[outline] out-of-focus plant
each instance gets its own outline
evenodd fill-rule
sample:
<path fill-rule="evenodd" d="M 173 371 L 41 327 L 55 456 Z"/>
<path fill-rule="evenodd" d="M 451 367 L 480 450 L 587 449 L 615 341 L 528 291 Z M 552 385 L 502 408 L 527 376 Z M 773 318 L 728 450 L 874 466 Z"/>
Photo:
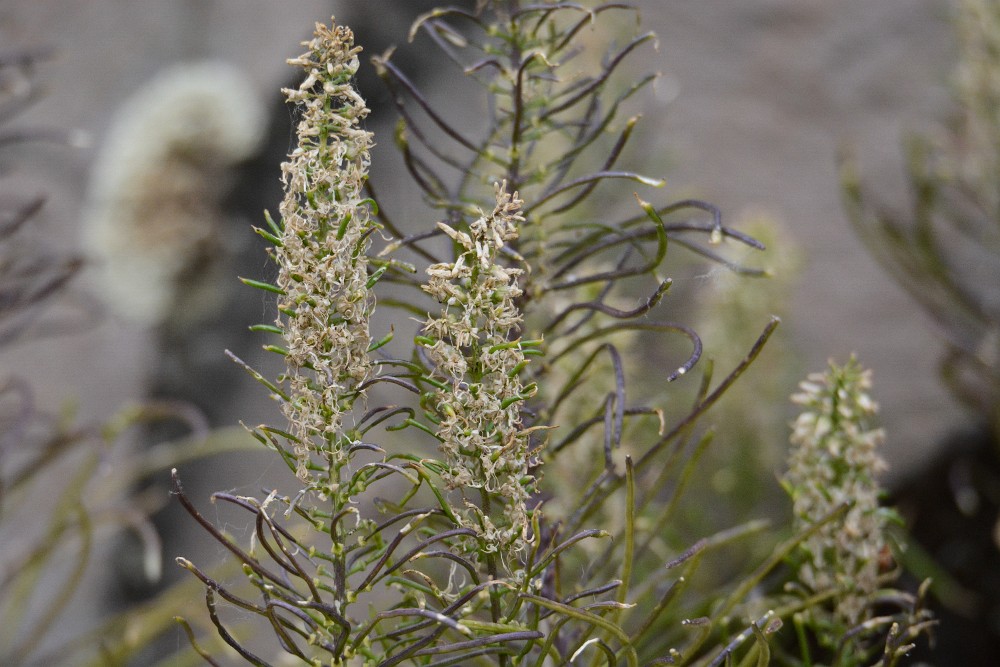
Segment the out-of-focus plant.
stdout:
<path fill-rule="evenodd" d="M 956 84 L 960 116 L 953 131 L 938 137 L 911 137 L 907 145 L 908 176 L 912 200 L 908 213 L 897 213 L 878 208 L 874 197 L 864 189 L 854 162 L 844 161 L 842 172 L 843 189 L 848 213 L 873 256 L 889 271 L 933 319 L 948 346 L 941 364 L 942 375 L 953 394 L 976 412 L 982 420 L 1000 434 L 1000 281 L 996 280 L 1000 272 L 1000 5 L 990 0 L 960 0 L 956 17 L 960 53 Z"/>
<path fill-rule="evenodd" d="M 198 414 L 176 404 L 153 403 L 125 408 L 105 425 L 77 425 L 71 410 L 57 411 L 37 399 L 30 377 L 0 376 L 0 665 L 65 664 L 123 665 L 172 625 L 172 598 L 191 596 L 190 585 L 181 585 L 148 604 L 117 615 L 95 599 L 112 536 L 127 530 L 137 534 L 145 578 L 156 579 L 161 571 L 161 541 L 146 517 L 167 501 L 166 495 L 130 493 L 139 479 L 209 452 L 244 449 L 249 439 L 236 428 L 208 434 Z M 15 346 L 43 342 L 89 321 L 79 314 L 93 306 L 65 290 L 84 263 L 80 258 L 51 249 L 39 239 L 44 196 L 23 196 L 2 189 L 0 193 L 0 354 L 13 354 Z M 37 98 L 34 70 L 43 50 L 0 53 L 0 150 L 21 142 L 42 140 L 72 145 L 79 142 L 80 133 L 45 127 L 11 127 L 7 124 Z M 139 454 L 120 437 L 134 424 L 158 420 L 179 420 L 192 435 L 179 443 L 161 443 Z M 82 621 L 69 616 L 82 607 L 88 611 Z"/>
<path fill-rule="evenodd" d="M 189 330 L 220 304 L 227 292 L 218 285 L 229 272 L 226 260 L 236 244 L 227 238 L 220 198 L 226 193 L 231 165 L 249 157 L 259 145 L 264 127 L 263 106 L 251 83 L 241 71 L 223 62 L 202 61 L 168 67 L 137 91 L 115 113 L 92 170 L 82 235 L 86 250 L 99 278 L 97 291 L 110 311 L 125 319 L 146 326 L 164 326 L 176 330 Z"/>
<path fill-rule="evenodd" d="M 911 642 L 935 623 L 922 605 L 922 594 L 916 598 L 897 591 L 881 591 L 895 579 L 889 542 L 889 522 L 899 520 L 890 509 L 880 506 L 881 489 L 876 476 L 887 467 L 876 450 L 885 434 L 872 423 L 878 407 L 869 395 L 872 374 L 852 358 L 844 367 L 832 363 L 825 373 L 812 373 L 792 400 L 803 408 L 793 425 L 788 469 L 782 481 L 792 499 L 796 525 L 800 530 L 818 526 L 797 548 L 796 578 L 804 598 L 815 596 L 808 607 L 796 617 L 796 624 L 814 627 L 820 644 L 835 651 L 834 665 L 870 664 L 877 655 L 884 665 L 895 664 L 912 646 Z M 883 629 L 891 628 L 887 645 Z"/>
<path fill-rule="evenodd" d="M 958 61 L 954 76 L 955 117 L 950 126 L 922 136 L 911 136 L 906 143 L 906 173 L 911 197 L 907 211 L 888 210 L 864 182 L 854 161 L 844 160 L 841 172 L 845 205 L 852 222 L 871 253 L 929 315 L 946 345 L 939 372 L 950 393 L 972 411 L 972 424 L 962 424 L 920 476 L 899 488 L 900 507 L 911 518 L 916 547 L 904 555 L 904 562 L 935 580 L 930 590 L 945 610 L 940 634 L 942 650 L 960 662 L 995 653 L 1000 634 L 984 620 L 996 616 L 998 587 L 991 576 L 997 556 L 998 501 L 993 491 L 1000 459 L 1000 283 L 1000 102 L 1000 4 L 992 0 L 958 0 L 954 3 Z"/>
<path fill-rule="evenodd" d="M 713 556 L 736 541 L 760 538 L 768 523 L 759 521 L 695 537 L 678 532 L 672 521 L 713 435 L 699 421 L 757 357 L 779 322 L 773 317 L 734 369 L 714 383 L 710 363 L 695 382 L 702 341 L 691 328 L 663 318 L 668 248 L 673 242 L 738 272 L 754 272 L 724 259 L 723 243 L 761 248 L 759 241 L 723 225 L 717 208 L 695 199 L 659 206 L 615 198 L 615 182 L 656 187 L 663 182 L 617 167 L 638 117 L 620 121 L 629 99 L 653 77 L 622 86 L 614 75 L 625 58 L 655 38 L 644 32 L 615 47 L 600 28 L 634 11 L 627 5 L 505 1 L 432 11 L 416 22 L 410 36 L 428 38 L 480 87 L 483 125 L 462 128 L 406 78 L 391 52 L 373 59 L 401 114 L 396 137 L 405 167 L 441 220 L 418 231 L 405 232 L 384 208 L 368 176 L 372 135 L 363 128 L 368 109 L 351 84 L 361 63 L 349 28 L 319 24 L 305 54 L 289 62 L 304 69 L 302 85 L 285 93 L 298 109 L 297 143 L 285 165 L 281 219 L 259 229 L 280 272 L 274 284 L 246 278 L 242 282 L 277 295 L 277 320 L 254 328 L 280 338 L 265 348 L 283 356 L 286 370 L 273 381 L 236 359 L 279 403 L 289 425 L 252 427 L 255 437 L 288 465 L 291 490 L 269 490 L 260 498 L 218 492 L 212 499 L 249 512 L 254 536 L 248 545 L 224 533 L 203 515 L 175 478 L 175 493 L 186 509 L 244 567 L 245 582 L 220 580 L 184 557 L 177 561 L 204 583 L 208 616 L 225 642 L 250 664 L 476 665 L 768 663 L 774 632 L 817 599 L 792 601 L 764 582 L 800 544 L 846 511 L 839 507 L 799 531 L 733 581 L 713 578 L 689 595 Z M 213 665 L 216 659 L 188 627 L 195 650 Z M 680 397 L 689 402 L 675 419 L 663 408 Z M 686 396 L 667 387 L 687 375 L 692 381 Z M 603 39 L 610 50 L 596 59 Z M 823 600 L 852 592 L 837 589 Z"/>
<path fill-rule="evenodd" d="M 92 164 L 80 228 L 91 286 L 108 315 L 143 329 L 152 344 L 142 370 L 144 398 L 191 404 L 214 426 L 220 413 L 228 414 L 225 396 L 240 374 L 218 350 L 223 344 L 215 336 L 221 320 L 228 325 L 243 305 L 229 281 L 242 245 L 240 235 L 230 233 L 237 225 L 224 201 L 234 185 L 236 167 L 258 150 L 265 128 L 263 104 L 253 83 L 241 69 L 219 60 L 197 60 L 165 66 L 113 110 Z M 116 549 L 114 569 L 121 573 L 119 588 L 130 598 L 148 597 L 180 573 L 169 570 L 166 581 L 150 581 L 144 576 L 132 548 Z M 157 421 L 133 436 L 137 446 L 183 436 L 170 421 Z M 172 532 L 172 517 L 187 518 L 171 504 L 151 518 L 159 531 Z M 139 486 L 156 485 L 154 480 L 139 480 Z"/>
<path fill-rule="evenodd" d="M 800 372 L 791 344 L 779 329 L 768 350 L 755 363 L 743 381 L 733 386 L 713 411 L 712 419 L 723 441 L 707 454 L 706 466 L 711 468 L 709 497 L 726 498 L 726 512 L 745 512 L 745 517 L 759 514 L 764 507 L 783 507 L 786 500 L 782 491 L 773 484 L 774 471 L 780 468 L 786 453 L 787 414 L 781 407 L 795 386 Z M 697 330 L 705 344 L 705 355 L 723 368 L 738 363 L 742 347 L 752 341 L 757 323 L 776 313 L 783 316 L 800 269 L 801 253 L 791 242 L 781 221 L 767 211 L 751 210 L 738 217 L 738 227 L 764 243 L 769 250 L 763 255 L 768 279 L 754 281 L 752 286 L 738 273 L 717 267 L 700 277 L 706 288 L 697 301 Z M 713 507 L 706 502 L 708 513 Z"/>
<path fill-rule="evenodd" d="M 60 455 L 72 449 L 82 435 L 68 433 L 55 417 L 40 418 L 29 380 L 10 376 L 0 378 L 0 539 L 3 547 L 0 551 L 0 619 L 4 628 L 0 640 L 0 661 L 18 665 L 28 657 L 45 636 L 81 578 L 89 547 L 90 517 L 72 501 L 77 499 L 76 479 L 65 485 L 65 496 L 46 521 L 38 521 L 37 498 L 32 498 L 30 511 L 22 504 L 28 492 L 38 493 L 45 487 L 38 480 Z M 0 351 L 23 340 L 27 333 L 45 332 L 47 309 L 80 268 L 80 259 L 56 253 L 39 243 L 32 227 L 45 201 L 40 195 L 26 200 L 5 191 L 0 201 Z M 7 52 L 0 57 L 0 110 L 4 126 L 0 133 L 0 147 L 31 139 L 67 139 L 66 133 L 49 129 L 10 129 L 7 124 L 36 97 L 33 70 L 43 51 Z M 69 551 L 68 534 L 79 535 L 77 565 L 65 577 L 65 584 L 53 584 L 45 573 L 51 556 Z M 44 605 L 35 604 L 32 617 L 25 613 L 44 581 L 49 598 Z"/>
<path fill-rule="evenodd" d="M 135 482 L 185 460 L 202 458 L 206 451 L 219 452 L 246 449 L 247 439 L 237 428 L 207 433 L 197 416 L 174 405 L 150 404 L 128 408 L 104 427 L 75 425 L 71 416 L 49 413 L 39 406 L 27 381 L 8 377 L 0 387 L 0 576 L 0 661 L 4 664 L 59 664 L 71 653 L 75 664 L 122 665 L 171 627 L 175 604 L 167 602 L 195 594 L 186 583 L 145 605 L 122 612 L 101 609 L 94 597 L 112 538 L 125 529 L 137 535 L 145 577 L 154 581 L 160 576 L 162 544 L 147 517 L 166 502 L 165 494 L 133 494 Z M 161 419 L 179 419 L 196 430 L 192 437 L 138 452 L 121 435 L 130 425 Z M 83 607 L 91 609 L 85 623 L 75 622 L 67 630 L 68 614 Z"/>
<path fill-rule="evenodd" d="M 8 346 L 24 338 L 27 334 L 38 335 L 59 328 L 58 322 L 44 322 L 45 311 L 54 304 L 53 296 L 65 286 L 81 268 L 81 260 L 77 257 L 51 250 L 39 241 L 39 236 L 31 228 L 45 202 L 43 194 L 28 196 L 0 189 L 0 346 Z M 19 127 L 10 125 L 38 96 L 38 86 L 35 82 L 34 71 L 39 61 L 49 54 L 43 49 L 0 52 L 0 151 L 24 142 L 47 141 L 68 144 L 81 142 L 81 134 L 56 128 L 31 126 Z"/>

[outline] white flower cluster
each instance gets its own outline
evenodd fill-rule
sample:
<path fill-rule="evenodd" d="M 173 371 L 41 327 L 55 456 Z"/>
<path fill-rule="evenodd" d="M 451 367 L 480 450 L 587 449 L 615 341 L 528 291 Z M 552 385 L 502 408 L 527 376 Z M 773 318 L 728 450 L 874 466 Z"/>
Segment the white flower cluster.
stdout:
<path fill-rule="evenodd" d="M 793 499 L 796 522 L 800 528 L 810 526 L 846 502 L 850 507 L 841 520 L 827 523 L 801 545 L 809 558 L 799 569 L 800 581 L 817 593 L 835 588 L 842 591 L 837 607 L 837 616 L 850 627 L 864 619 L 867 603 L 878 584 L 879 557 L 885 546 L 884 532 L 886 519 L 879 506 L 880 489 L 875 476 L 886 467 L 876 450 L 884 438 L 883 431 L 869 426 L 878 408 L 868 394 L 871 385 L 871 373 L 852 358 L 844 367 L 831 364 L 826 373 L 811 374 L 791 400 L 805 408 L 793 425 L 788 471 L 782 480 Z"/>
<path fill-rule="evenodd" d="M 273 250 L 280 271 L 276 285 L 284 291 L 279 307 L 283 315 L 278 321 L 287 345 L 287 381 L 290 400 L 282 406 L 297 439 L 298 475 L 304 482 L 310 479 L 309 465 L 314 454 L 329 464 L 344 457 L 344 417 L 360 394 L 358 387 L 374 373 L 368 351 L 371 341 L 368 321 L 375 304 L 367 276 L 369 237 L 374 225 L 363 192 L 369 166 L 372 135 L 359 126 L 370 110 L 350 84 L 360 64 L 349 28 L 318 24 L 305 54 L 288 62 L 303 67 L 307 76 L 297 90 L 284 90 L 289 101 L 298 104 L 302 114 L 297 127 L 298 144 L 282 167 L 286 194 L 280 208 L 283 226 L 282 243 Z"/>
<path fill-rule="evenodd" d="M 99 292 L 111 310 L 126 319 L 151 327 L 169 320 L 185 319 L 180 324 L 190 324 L 213 309 L 224 292 L 218 288 L 226 273 L 219 260 L 226 246 L 221 201 L 225 194 L 226 168 L 252 155 L 263 137 L 266 121 L 260 95 L 243 72 L 224 62 L 206 61 L 169 67 L 140 89 L 115 114 L 93 168 L 83 225 L 83 242 L 99 273 Z"/>
<path fill-rule="evenodd" d="M 437 393 L 437 408 L 443 418 L 436 433 L 449 468 L 444 477 L 451 488 L 474 488 L 499 497 L 504 504 L 502 516 L 493 516 L 469 502 L 472 519 L 467 526 L 477 531 L 488 549 L 517 551 L 526 544 L 529 525 L 526 503 L 535 481 L 528 473 L 528 430 L 522 427 L 519 404 L 534 393 L 534 386 L 524 387 L 519 375 L 526 362 L 523 343 L 517 338 L 523 321 L 515 300 L 522 294 L 516 280 L 523 270 L 505 267 L 498 262 L 501 247 L 517 237 L 522 201 L 508 192 L 505 184 L 496 186 L 496 207 L 470 225 L 468 233 L 438 223 L 460 248 L 456 262 L 431 265 L 428 269 L 430 279 L 424 289 L 445 306 L 440 317 L 428 319 L 423 328 L 423 340 L 436 375 L 444 377 L 450 387 Z"/>

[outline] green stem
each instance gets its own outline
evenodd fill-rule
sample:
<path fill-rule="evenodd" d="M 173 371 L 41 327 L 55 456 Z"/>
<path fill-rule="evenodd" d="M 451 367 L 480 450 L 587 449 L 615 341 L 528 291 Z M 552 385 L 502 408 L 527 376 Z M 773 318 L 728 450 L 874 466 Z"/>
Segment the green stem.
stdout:
<path fill-rule="evenodd" d="M 494 623 L 499 623 L 501 618 L 500 593 L 497 586 L 491 586 L 489 590 L 491 612 L 491 616 Z M 492 581 L 499 580 L 495 553 L 490 553 L 486 554 L 486 563 L 488 579 Z M 491 513 L 491 500 L 489 492 L 485 488 L 481 488 L 480 493 L 482 501 L 482 509 L 484 517 L 489 518 Z M 507 663 L 507 656 L 503 654 L 499 654 L 499 663 L 501 667 L 506 667 Z"/>

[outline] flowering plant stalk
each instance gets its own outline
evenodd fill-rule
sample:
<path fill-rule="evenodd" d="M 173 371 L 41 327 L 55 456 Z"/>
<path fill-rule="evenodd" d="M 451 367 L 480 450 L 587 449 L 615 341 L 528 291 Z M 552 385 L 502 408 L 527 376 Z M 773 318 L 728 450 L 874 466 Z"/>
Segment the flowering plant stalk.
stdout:
<path fill-rule="evenodd" d="M 275 243 L 273 257 L 279 268 L 276 286 L 280 296 L 277 328 L 288 347 L 282 351 L 288 371 L 280 380 L 287 384 L 287 399 L 280 403 L 294 435 L 293 453 L 297 477 L 324 495 L 339 494 L 340 473 L 350 456 L 350 425 L 344 422 L 374 371 L 368 352 L 371 344 L 369 321 L 374 304 L 367 268 L 367 252 L 373 230 L 368 203 L 362 192 L 370 160 L 371 134 L 360 127 L 369 110 L 350 84 L 359 62 L 347 28 L 319 26 L 309 52 L 289 63 L 303 67 L 307 76 L 297 90 L 286 90 L 287 98 L 303 110 L 298 129 L 299 144 L 283 165 L 286 196 L 280 207 L 282 228 L 273 227 L 276 237 L 263 230 L 257 231 Z"/>
<path fill-rule="evenodd" d="M 825 599 L 802 612 L 796 621 L 816 627 L 818 639 L 836 651 L 837 664 L 856 664 L 870 660 L 874 651 L 882 654 L 882 664 L 895 664 L 912 646 L 911 642 L 934 623 L 929 613 L 922 608 L 922 597 L 879 595 L 880 588 L 891 583 L 898 574 L 882 563 L 891 555 L 888 539 L 890 522 L 899 520 L 891 510 L 880 506 L 881 488 L 875 477 L 887 467 L 876 450 L 884 439 L 884 432 L 871 424 L 878 409 L 870 395 L 871 371 L 864 369 L 853 357 L 842 367 L 831 362 L 827 372 L 811 374 L 791 399 L 803 409 L 793 424 L 792 447 L 783 483 L 793 502 L 795 525 L 810 532 L 798 547 L 797 579 L 807 599 L 812 594 Z M 888 643 L 871 642 L 879 628 L 892 626 Z M 875 618 L 874 605 L 898 606 L 898 612 Z"/>
<path fill-rule="evenodd" d="M 527 355 L 536 352 L 539 341 L 521 341 L 518 337 L 523 322 L 515 301 L 522 293 L 516 281 L 523 270 L 501 266 L 496 260 L 504 245 L 516 239 L 522 201 L 506 190 L 506 183 L 496 185 L 496 208 L 470 224 L 468 234 L 439 223 L 440 227 L 462 249 L 455 262 L 434 264 L 427 269 L 429 280 L 424 289 L 446 307 L 439 317 L 426 320 L 417 342 L 424 346 L 435 374 L 442 376 L 445 386 L 434 393 L 435 408 L 442 416 L 435 433 L 447 465 L 442 475 L 447 487 L 479 489 L 482 505 L 467 504 L 469 512 L 457 515 L 461 524 L 478 532 L 474 550 L 507 557 L 508 567 L 516 565 L 516 555 L 532 543 L 527 501 L 536 488 L 534 477 L 529 474 L 529 431 L 522 427 L 521 403 L 535 395 L 535 385 L 524 386 L 519 373 L 526 367 Z M 488 511 L 500 503 L 503 514 Z"/>
<path fill-rule="evenodd" d="M 652 78 L 616 90 L 613 75 L 627 56 L 654 38 L 642 33 L 597 64 L 576 66 L 576 40 L 613 15 L 632 14 L 626 5 L 481 1 L 474 10 L 440 9 L 418 19 L 410 36 L 424 34 L 481 86 L 488 111 L 485 130 L 475 139 L 449 122 L 395 64 L 390 53 L 374 59 L 401 116 L 397 139 L 404 166 L 443 221 L 411 233 L 397 225 L 367 176 L 371 136 L 361 127 L 368 110 L 350 83 L 360 64 L 350 29 L 318 25 L 307 53 L 291 62 L 306 71 L 302 86 L 286 94 L 301 110 L 297 145 L 284 167 L 286 191 L 280 220 L 257 232 L 273 245 L 277 282 L 243 281 L 278 296 L 279 321 L 257 328 L 283 338 L 268 348 L 282 355 L 287 368 L 275 383 L 246 367 L 278 400 L 290 426 L 253 428 L 256 439 L 279 454 L 296 477 L 294 493 L 271 492 L 262 500 L 221 492 L 213 498 L 249 511 L 256 525 L 250 549 L 222 533 L 198 511 L 175 477 L 175 492 L 191 514 L 242 563 L 253 595 L 216 580 L 185 558 L 178 561 L 205 583 L 209 615 L 225 642 L 252 664 L 269 664 L 274 651 L 304 664 L 373 665 L 722 664 L 735 658 L 766 663 L 783 615 L 749 604 L 750 594 L 814 528 L 802 531 L 735 584 L 706 577 L 705 594 L 683 594 L 705 558 L 734 541 L 762 534 L 766 521 L 704 532 L 696 538 L 675 532 L 671 520 L 712 436 L 698 422 L 755 359 L 779 322 L 773 318 L 736 368 L 713 385 L 711 363 L 691 389 L 693 404 L 674 419 L 666 412 L 667 384 L 692 375 L 703 351 L 696 332 L 659 314 L 672 280 L 663 275 L 670 242 L 744 273 L 758 273 L 724 260 L 724 242 L 763 248 L 757 241 L 723 225 L 718 209 L 693 199 L 657 207 L 643 200 L 603 211 L 591 195 L 618 182 L 659 187 L 661 180 L 615 168 L 638 118 L 628 119 L 609 147 L 603 143 L 625 102 Z M 381 309 L 417 320 L 411 341 L 393 340 L 407 320 L 395 317 L 388 332 L 371 332 L 376 295 Z M 227 623 L 219 598 L 273 632 L 277 645 Z M 655 383 L 628 383 L 631 375 L 655 362 Z"/>

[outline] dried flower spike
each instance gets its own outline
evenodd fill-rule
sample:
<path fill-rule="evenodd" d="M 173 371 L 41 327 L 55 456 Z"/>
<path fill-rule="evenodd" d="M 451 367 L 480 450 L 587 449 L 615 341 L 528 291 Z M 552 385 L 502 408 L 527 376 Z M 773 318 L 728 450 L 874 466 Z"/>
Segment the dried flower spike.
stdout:
<path fill-rule="evenodd" d="M 353 33 L 347 27 L 318 25 L 306 53 L 288 62 L 303 67 L 307 76 L 297 90 L 285 90 L 288 101 L 298 104 L 302 114 L 297 128 L 298 144 L 282 167 L 286 194 L 280 208 L 284 230 L 273 252 L 280 271 L 276 284 L 283 294 L 279 307 L 284 316 L 277 321 L 287 345 L 287 380 L 289 399 L 282 407 L 296 437 L 297 475 L 306 482 L 310 479 L 309 467 L 313 454 L 334 464 L 344 459 L 344 416 L 362 392 L 359 388 L 374 372 L 367 352 L 370 344 L 369 320 L 374 304 L 367 273 L 369 236 L 374 226 L 363 190 L 368 173 L 372 135 L 360 127 L 369 110 L 350 83 L 358 69 L 360 48 L 353 45 Z"/>
<path fill-rule="evenodd" d="M 515 301 L 521 294 L 517 281 L 522 269 L 505 267 L 498 261 L 501 248 L 518 235 L 522 202 L 515 193 L 506 192 L 506 183 L 496 185 L 496 207 L 470 224 L 467 233 L 439 223 L 439 227 L 458 244 L 455 262 L 434 264 L 427 269 L 430 279 L 424 289 L 445 306 L 439 317 L 427 319 L 422 332 L 435 374 L 443 377 L 449 388 L 437 393 L 437 407 L 443 418 L 436 433 L 448 467 L 444 480 L 453 488 L 472 488 L 500 496 L 504 502 L 503 517 L 493 516 L 483 507 L 468 506 L 474 516 L 467 526 L 477 531 L 490 550 L 520 549 L 526 544 L 529 522 L 525 505 L 536 481 L 528 474 L 528 431 L 523 428 L 520 415 L 520 403 L 534 394 L 534 386 L 523 386 L 519 375 L 525 364 L 524 350 L 529 344 L 518 339 L 523 320 Z"/>
<path fill-rule="evenodd" d="M 813 591 L 841 590 L 835 615 L 848 628 L 864 620 L 868 601 L 878 586 L 879 557 L 885 546 L 886 515 L 879 506 L 880 488 L 875 476 L 886 467 L 876 450 L 884 438 L 883 431 L 870 425 L 878 407 L 868 394 L 871 384 L 871 371 L 863 369 L 853 356 L 844 367 L 831 363 L 826 373 L 811 374 L 800 386 L 801 392 L 791 399 L 805 409 L 793 424 L 792 449 L 783 482 L 793 500 L 796 523 L 801 528 L 812 525 L 845 503 L 851 505 L 841 520 L 827 523 L 802 543 L 806 558 L 799 571 L 800 580 Z"/>

